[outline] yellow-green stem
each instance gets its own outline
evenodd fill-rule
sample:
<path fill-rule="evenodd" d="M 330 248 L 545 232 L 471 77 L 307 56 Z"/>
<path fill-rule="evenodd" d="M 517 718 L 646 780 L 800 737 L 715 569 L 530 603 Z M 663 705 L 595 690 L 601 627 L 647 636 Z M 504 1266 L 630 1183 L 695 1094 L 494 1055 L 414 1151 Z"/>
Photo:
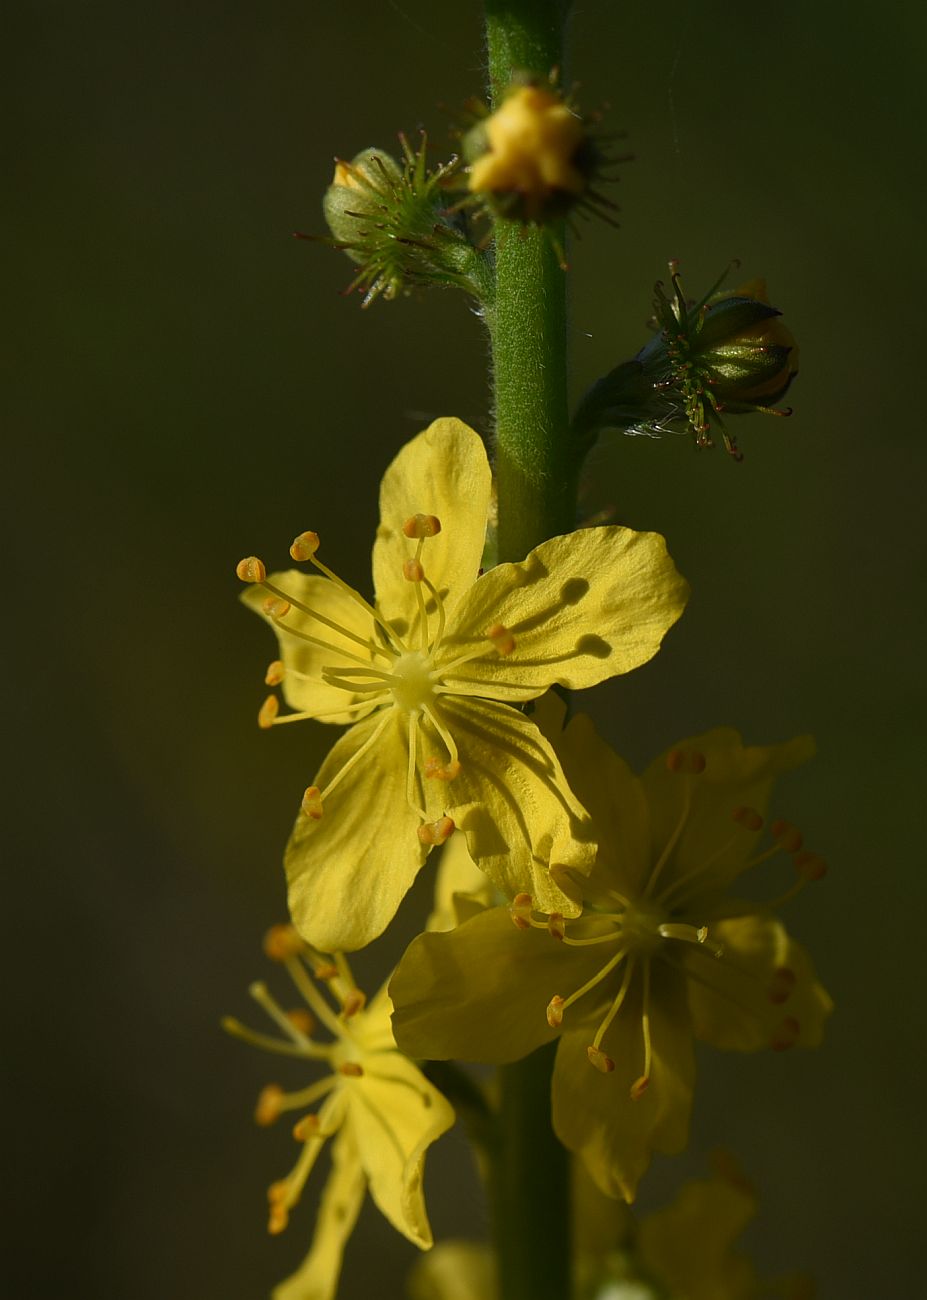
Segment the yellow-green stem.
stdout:
<path fill-rule="evenodd" d="M 552 239 L 542 231 L 499 220 L 496 227 L 496 286 L 488 321 L 491 331 L 495 427 L 494 454 L 499 507 L 498 560 L 518 560 L 545 538 L 572 530 L 575 525 L 577 466 L 569 440 L 566 340 L 566 283 Z M 569 1158 L 551 1130 L 550 1089 L 553 1049 L 542 1049 L 524 1060 L 500 1069 L 499 1137 L 492 1160 L 490 1190 L 500 1296 L 507 1300 L 569 1300 L 571 1285 Z M 563 64 L 563 28 L 568 4 L 561 0 L 485 0 L 490 92 L 494 104 L 517 72 L 544 77 Z"/>

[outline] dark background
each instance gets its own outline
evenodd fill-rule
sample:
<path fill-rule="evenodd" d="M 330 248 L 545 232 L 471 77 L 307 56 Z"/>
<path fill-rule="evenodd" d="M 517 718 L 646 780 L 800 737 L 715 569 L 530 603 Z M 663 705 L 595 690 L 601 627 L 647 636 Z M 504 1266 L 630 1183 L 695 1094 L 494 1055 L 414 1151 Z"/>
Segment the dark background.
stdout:
<path fill-rule="evenodd" d="M 253 1096 L 280 1067 L 219 1034 L 222 1012 L 252 1016 L 244 989 L 264 968 L 259 935 L 283 910 L 280 848 L 330 733 L 308 725 L 262 735 L 253 725 L 271 640 L 238 605 L 234 561 L 251 550 L 276 563 L 296 531 L 317 528 L 342 574 L 364 585 L 380 473 L 401 444 L 437 414 L 456 414 L 486 430 L 485 342 L 463 299 L 449 293 L 361 310 L 337 294 L 351 274 L 343 256 L 289 239 L 294 228 L 316 231 L 332 160 L 428 122 L 438 156 L 446 151 L 446 113 L 482 83 L 478 5 L 101 2 L 20 5 L 8 33 L 5 400 L 6 736 L 8 1079 L 9 1295 L 101 1300 L 260 1296 L 299 1259 L 309 1239 L 312 1193 L 282 1240 L 264 1234 L 264 1186 L 289 1167 L 291 1139 L 251 1125 Z M 695 592 L 684 620 L 652 665 L 592 693 L 605 732 L 636 763 L 687 733 L 730 722 L 756 743 L 814 731 L 820 756 L 783 789 L 779 809 L 804 826 L 833 869 L 789 914 L 839 1005 L 821 1052 L 744 1058 L 703 1053 L 691 1152 L 679 1161 L 656 1160 L 641 1205 L 658 1204 L 721 1141 L 734 1150 L 761 1190 L 762 1215 L 749 1241 L 764 1270 L 813 1269 L 825 1300 L 914 1294 L 921 1271 L 921 1133 L 924 703 L 917 641 L 923 606 L 923 7 L 912 0 L 874 13 L 831 4 L 644 3 L 576 5 L 572 69 L 588 106 L 607 99 L 637 158 L 621 170 L 622 231 L 592 226 L 572 252 L 572 344 L 576 390 L 643 344 L 653 281 L 675 255 L 696 294 L 736 255 L 746 276 L 763 273 L 802 346 L 793 420 L 741 420 L 744 464 L 693 451 L 684 439 L 619 439 L 597 452 L 591 505 L 613 501 L 625 523 L 662 531 Z M 398 1294 L 413 1250 L 369 1211 L 348 1250 L 343 1295 Z M 461 1140 L 452 1136 L 430 1155 L 429 1201 L 437 1235 L 480 1230 L 482 1213 Z M 388 940 L 358 962 L 369 982 L 384 974 L 396 951 Z"/>

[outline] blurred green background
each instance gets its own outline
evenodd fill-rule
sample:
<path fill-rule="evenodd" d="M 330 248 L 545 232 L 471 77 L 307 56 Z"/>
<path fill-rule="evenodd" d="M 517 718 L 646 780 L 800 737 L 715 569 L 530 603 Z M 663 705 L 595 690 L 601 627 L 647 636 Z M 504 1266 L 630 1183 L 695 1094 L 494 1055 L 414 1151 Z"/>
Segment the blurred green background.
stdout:
<path fill-rule="evenodd" d="M 402 443 L 436 415 L 455 414 L 487 430 L 486 343 L 464 300 L 450 293 L 361 310 L 338 294 L 351 273 L 343 256 L 290 239 L 292 229 L 317 231 L 332 159 L 429 124 L 437 155 L 447 151 L 447 112 L 482 84 L 478 5 L 136 2 L 33 0 L 8 21 L 5 405 L 6 566 L 11 580 L 5 697 L 7 827 L 8 1083 L 8 1295 L 103 1300 L 262 1296 L 304 1253 L 315 1186 L 284 1238 L 266 1237 L 264 1186 L 289 1168 L 291 1139 L 251 1125 L 253 1097 L 280 1066 L 219 1034 L 224 1011 L 253 1019 L 245 987 L 264 970 L 259 936 L 283 911 L 280 853 L 301 793 L 329 739 L 322 726 L 259 733 L 254 724 L 271 638 L 238 604 L 234 561 L 252 550 L 275 563 L 300 529 L 318 529 L 339 572 L 364 585 L 380 473 Z M 651 666 L 593 692 L 605 732 L 636 763 L 686 734 L 727 722 L 758 743 L 812 730 L 820 756 L 782 788 L 779 809 L 804 827 L 833 870 L 789 915 L 839 1005 L 822 1052 L 742 1058 L 704 1052 L 690 1154 L 655 1162 L 641 1205 L 657 1204 L 721 1142 L 736 1152 L 763 1197 L 750 1245 L 765 1271 L 814 1270 L 823 1300 L 917 1294 L 921 1280 L 924 722 L 921 658 L 924 445 L 919 376 L 924 370 L 924 12 L 913 0 L 874 13 L 832 3 L 577 3 L 571 62 L 587 106 L 607 100 L 637 159 L 621 169 L 621 232 L 591 225 L 572 252 L 572 345 L 576 391 L 645 342 L 652 283 L 675 255 L 695 295 L 736 255 L 745 277 L 764 273 L 802 348 L 792 421 L 740 420 L 744 464 L 694 451 L 684 439 L 616 439 L 596 452 L 589 507 L 612 501 L 624 523 L 662 531 L 695 592 L 684 620 Z M 462 1140 L 452 1135 L 430 1155 L 429 1194 L 436 1235 L 482 1230 L 483 1213 Z M 347 1253 L 343 1295 L 398 1294 L 413 1250 L 368 1211 Z M 358 962 L 369 982 L 383 975 L 396 951 L 387 941 Z M 427 901 L 421 890 L 404 913 L 408 933 Z"/>

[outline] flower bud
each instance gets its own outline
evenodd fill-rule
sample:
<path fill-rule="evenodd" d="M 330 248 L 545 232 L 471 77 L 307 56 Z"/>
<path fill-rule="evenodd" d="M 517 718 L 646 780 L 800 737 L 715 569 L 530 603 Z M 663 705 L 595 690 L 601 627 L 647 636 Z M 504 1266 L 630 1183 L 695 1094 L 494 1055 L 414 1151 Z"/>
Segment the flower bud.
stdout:
<path fill-rule="evenodd" d="M 573 423 L 576 436 L 589 441 L 606 426 L 653 437 L 665 432 L 691 432 L 698 447 L 714 446 L 713 427 L 719 431 L 726 450 L 736 459 L 742 459 L 734 439 L 725 427 L 722 415 L 758 412 L 783 416 L 791 412 L 773 407 L 785 394 L 798 370 L 798 349 L 778 310 L 769 303 L 764 279 L 755 279 L 732 291 L 717 291 L 717 285 L 695 305 L 685 300 L 675 262 L 670 264 L 673 295 L 668 297 L 661 283 L 657 283 L 654 324 L 659 332 L 631 361 L 616 367 L 585 395 Z"/>

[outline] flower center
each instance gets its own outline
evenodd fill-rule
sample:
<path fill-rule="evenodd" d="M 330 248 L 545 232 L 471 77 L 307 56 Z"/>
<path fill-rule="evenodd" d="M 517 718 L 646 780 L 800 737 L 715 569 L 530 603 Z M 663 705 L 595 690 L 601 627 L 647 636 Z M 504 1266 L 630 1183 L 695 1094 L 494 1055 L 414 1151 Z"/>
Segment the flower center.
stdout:
<path fill-rule="evenodd" d="M 622 915 L 620 925 L 623 945 L 629 952 L 645 955 L 653 954 L 662 944 L 667 936 L 661 932 L 667 920 L 665 914 L 654 905 L 643 901 L 630 903 Z"/>
<path fill-rule="evenodd" d="M 399 656 L 393 666 L 390 681 L 390 689 L 397 707 L 407 713 L 426 708 L 434 699 L 434 679 L 431 659 L 422 651 L 410 651 Z"/>

